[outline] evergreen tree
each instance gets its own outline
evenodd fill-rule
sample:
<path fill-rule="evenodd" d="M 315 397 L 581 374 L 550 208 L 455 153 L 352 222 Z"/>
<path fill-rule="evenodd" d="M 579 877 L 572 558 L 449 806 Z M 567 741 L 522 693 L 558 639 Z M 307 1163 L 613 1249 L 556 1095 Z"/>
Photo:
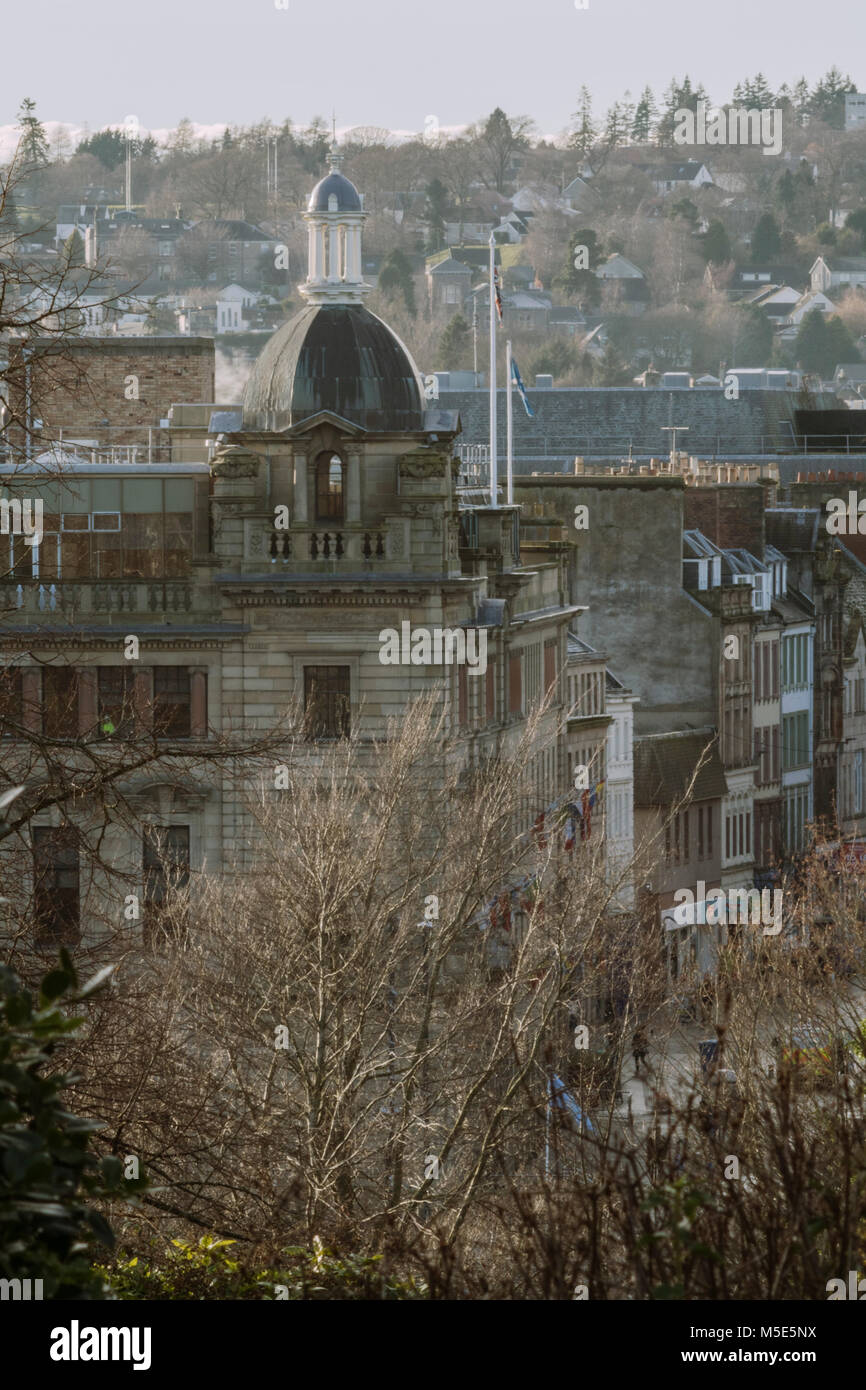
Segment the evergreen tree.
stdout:
<path fill-rule="evenodd" d="M 49 147 L 43 126 L 35 114 L 35 103 L 29 98 L 23 98 L 17 117 L 17 127 L 21 134 L 21 157 L 25 166 L 45 166 L 49 161 Z"/>
<path fill-rule="evenodd" d="M 733 105 L 750 109 L 762 109 L 771 108 L 775 103 L 776 99 L 764 75 L 759 72 L 754 77 L 736 85 L 733 92 Z"/>
<path fill-rule="evenodd" d="M 569 373 L 576 364 L 575 352 L 563 338 L 552 338 L 543 348 L 536 352 L 530 360 L 530 371 L 532 375 L 552 375 L 555 381 Z"/>
<path fill-rule="evenodd" d="M 650 144 L 651 135 L 658 119 L 658 112 L 651 88 L 647 85 L 642 92 L 636 107 L 630 136 L 634 144 Z"/>
<path fill-rule="evenodd" d="M 739 309 L 740 318 L 736 343 L 737 365 L 747 367 L 763 367 L 771 360 L 774 338 L 772 324 L 764 312 L 755 306 L 746 306 Z"/>
<path fill-rule="evenodd" d="M 724 226 L 720 220 L 714 219 L 709 225 L 707 231 L 701 238 L 703 256 L 706 261 L 717 265 L 723 265 L 732 259 L 732 250 L 730 240 Z"/>
<path fill-rule="evenodd" d="M 378 282 L 379 289 L 390 298 L 398 292 L 402 294 L 407 311 L 413 319 L 417 313 L 413 278 L 410 264 L 404 253 L 397 248 L 389 253 L 382 266 Z"/>
<path fill-rule="evenodd" d="M 853 337 L 844 321 L 834 314 L 826 323 L 827 368 L 825 372 L 826 377 L 831 376 L 838 364 L 848 362 L 858 362 L 862 360 Z"/>
<path fill-rule="evenodd" d="M 827 369 L 828 347 L 828 336 L 825 318 L 820 309 L 815 309 L 805 316 L 799 329 L 795 343 L 795 356 L 800 368 L 806 371 L 819 372 L 823 375 Z"/>
<path fill-rule="evenodd" d="M 449 200 L 448 190 L 443 182 L 435 177 L 426 187 L 426 217 L 430 230 L 430 239 L 429 250 L 434 253 L 444 247 L 445 233 L 445 221 Z"/>
<path fill-rule="evenodd" d="M 77 228 L 74 228 L 64 242 L 60 252 L 63 265 L 68 268 L 85 266 L 85 243 Z"/>
<path fill-rule="evenodd" d="M 585 228 L 574 233 L 570 240 L 566 261 L 561 272 L 554 280 L 554 287 L 570 298 L 593 305 L 599 303 L 602 286 L 594 273 L 602 259 L 602 247 L 594 230 Z"/>
<path fill-rule="evenodd" d="M 757 264 L 774 260 L 781 252 L 781 237 L 778 225 L 771 213 L 765 213 L 759 219 L 752 234 L 751 251 L 753 263 Z"/>
<path fill-rule="evenodd" d="M 861 239 L 863 249 L 866 250 L 866 208 L 861 208 L 848 215 L 845 225 L 845 230 L 850 230 L 857 234 Z"/>
<path fill-rule="evenodd" d="M 844 129 L 844 98 L 846 93 L 856 92 L 856 86 L 849 76 L 843 77 L 842 73 L 834 65 L 816 85 L 809 98 L 808 109 L 810 114 L 834 129 Z"/>
<path fill-rule="evenodd" d="M 454 370 L 465 368 L 471 361 L 471 332 L 470 327 L 463 315 L 459 313 L 453 316 L 442 333 L 439 344 L 439 355 L 445 369 Z"/>
<path fill-rule="evenodd" d="M 598 138 L 598 129 L 592 117 L 592 98 L 588 88 L 584 85 L 580 88 L 578 108 L 572 118 L 573 126 L 568 143 L 569 148 L 577 151 L 584 161 L 588 160 L 590 153 Z"/>

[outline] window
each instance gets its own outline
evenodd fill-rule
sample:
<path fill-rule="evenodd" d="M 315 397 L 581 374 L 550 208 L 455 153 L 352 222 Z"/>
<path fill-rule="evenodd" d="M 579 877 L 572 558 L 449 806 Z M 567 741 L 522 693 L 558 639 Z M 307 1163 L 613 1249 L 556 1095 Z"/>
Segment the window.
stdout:
<path fill-rule="evenodd" d="M 544 645 L 544 679 L 545 693 L 550 694 L 556 684 L 557 668 L 557 640 L 547 640 Z"/>
<path fill-rule="evenodd" d="M 346 666 L 305 666 L 304 671 L 304 704 L 310 737 L 314 739 L 336 739 L 349 737 L 350 731 L 350 668 Z"/>
<path fill-rule="evenodd" d="M 184 667 L 160 666 L 153 669 L 154 731 L 159 737 L 186 739 L 191 736 L 191 684 L 189 668 Z"/>
<path fill-rule="evenodd" d="M 172 893 L 181 893 L 188 886 L 190 861 L 190 829 L 188 825 L 162 826 L 146 826 L 143 838 L 143 878 L 144 892 L 143 933 L 146 944 L 153 945 L 166 930 L 165 918 L 169 907 L 169 898 Z"/>
<path fill-rule="evenodd" d="M 102 735 L 126 738 L 131 737 L 134 726 L 134 671 L 128 666 L 108 666 L 98 668 L 98 692 L 99 730 Z"/>
<path fill-rule="evenodd" d="M 469 702 L 467 669 L 465 665 L 460 665 L 457 672 L 458 694 L 458 723 L 461 728 L 469 724 Z"/>
<path fill-rule="evenodd" d="M 509 659 L 509 713 L 513 715 L 523 713 L 522 655 L 520 652 L 510 654 Z"/>
<path fill-rule="evenodd" d="M 77 671 L 67 666 L 45 666 L 42 671 L 42 733 L 53 738 L 77 738 L 79 733 L 79 717 L 78 706 L 79 684 Z"/>
<path fill-rule="evenodd" d="M 316 463 L 316 503 L 317 521 L 322 522 L 344 519 L 344 508 L 343 465 L 337 454 L 322 454 Z"/>
<path fill-rule="evenodd" d="M 494 659 L 489 660 L 485 675 L 486 687 L 486 717 L 488 722 L 494 722 L 496 718 L 496 663 Z"/>
<path fill-rule="evenodd" d="M 23 722 L 23 702 L 22 673 L 20 667 L 10 667 L 0 671 L 0 736 L 16 737 L 15 730 L 10 725 L 20 727 Z"/>
<path fill-rule="evenodd" d="M 525 697 L 528 706 L 534 705 L 540 697 L 541 691 L 542 661 L 541 643 L 533 643 L 526 648 L 524 653 L 525 667 Z"/>
<path fill-rule="evenodd" d="M 809 716 L 807 710 L 783 718 L 782 724 L 782 750 L 783 768 L 786 770 L 807 765 L 809 761 Z"/>
<path fill-rule="evenodd" d="M 37 945 L 76 945 L 80 937 L 80 880 L 78 837 L 74 828 L 35 827 L 33 831 L 34 879 L 34 913 Z"/>

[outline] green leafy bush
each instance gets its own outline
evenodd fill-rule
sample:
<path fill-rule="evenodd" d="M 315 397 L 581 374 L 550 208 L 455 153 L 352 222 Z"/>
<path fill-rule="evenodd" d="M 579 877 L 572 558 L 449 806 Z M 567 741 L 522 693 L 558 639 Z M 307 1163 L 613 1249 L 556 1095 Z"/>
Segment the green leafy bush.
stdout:
<path fill-rule="evenodd" d="M 381 1300 L 418 1300 L 427 1297 L 426 1285 L 413 1279 L 400 1280 L 381 1271 L 382 1255 L 336 1255 L 315 1240 L 313 1250 L 295 1246 L 282 1251 L 277 1268 L 249 1268 L 235 1255 L 236 1242 L 206 1234 L 195 1245 L 175 1238 L 170 1249 L 148 1261 L 137 1256 L 97 1268 L 98 1275 L 106 1281 L 115 1297 L 127 1300 Z"/>
<path fill-rule="evenodd" d="M 68 994 L 72 1003 L 85 999 L 104 984 L 110 971 L 102 971 L 80 990 L 70 956 L 62 950 L 59 965 L 46 974 L 35 999 L 11 970 L 0 965 L 0 1278 L 42 1280 L 42 1298 L 97 1299 L 106 1296 L 102 1283 L 92 1269 L 88 1246 L 94 1239 L 110 1247 L 115 1243 L 112 1229 L 103 1216 L 85 1202 L 84 1197 L 103 1197 L 122 1190 L 125 1197 L 144 1187 L 144 1179 L 124 1183 L 118 1158 L 99 1158 L 90 1151 L 91 1136 L 101 1125 L 70 1113 L 64 1105 L 61 1092 L 79 1078 L 74 1074 L 51 1070 L 55 1048 L 79 1028 L 84 1019 L 66 1016 L 59 1002 Z"/>

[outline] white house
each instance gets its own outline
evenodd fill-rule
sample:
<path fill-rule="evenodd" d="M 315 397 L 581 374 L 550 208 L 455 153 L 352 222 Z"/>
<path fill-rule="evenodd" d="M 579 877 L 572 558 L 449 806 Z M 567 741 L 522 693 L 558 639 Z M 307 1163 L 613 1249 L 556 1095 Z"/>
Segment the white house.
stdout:
<path fill-rule="evenodd" d="M 681 164 L 672 164 L 646 170 L 658 193 L 680 192 L 687 188 L 695 190 L 714 183 L 713 176 L 705 164 L 697 161 L 687 161 Z"/>
<path fill-rule="evenodd" d="M 830 257 L 818 256 L 810 270 L 810 281 L 812 290 L 825 292 L 847 287 L 866 286 L 866 256 L 854 257 L 839 257 L 834 255 Z"/>
<path fill-rule="evenodd" d="M 238 284 L 232 283 L 220 292 L 216 301 L 216 332 L 220 333 L 244 331 L 249 326 L 244 311 L 256 304 L 260 296 Z"/>
<path fill-rule="evenodd" d="M 644 276 L 642 271 L 633 263 L 619 253 L 613 253 L 608 258 L 606 262 L 595 270 L 596 277 L 603 280 L 612 279 L 632 279 L 643 280 Z"/>

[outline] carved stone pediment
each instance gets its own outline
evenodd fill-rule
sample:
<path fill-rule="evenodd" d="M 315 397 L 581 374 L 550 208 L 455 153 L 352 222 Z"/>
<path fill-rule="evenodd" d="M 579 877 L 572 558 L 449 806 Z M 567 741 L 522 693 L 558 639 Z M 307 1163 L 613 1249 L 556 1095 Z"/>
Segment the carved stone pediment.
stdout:
<path fill-rule="evenodd" d="M 211 463 L 211 473 L 216 478 L 236 479 L 241 478 L 257 478 L 262 460 L 261 456 L 239 445 L 225 445 L 217 451 Z"/>
<path fill-rule="evenodd" d="M 139 813 L 145 816 L 153 816 L 159 820 L 166 820 L 173 815 L 188 814 L 200 810 L 209 793 L 208 789 L 196 783 L 152 782 L 144 785 L 138 784 L 128 792 L 128 799 Z"/>
<path fill-rule="evenodd" d="M 401 477 L 422 480 L 445 477 L 447 465 L 447 457 L 440 452 L 420 450 L 399 457 L 399 469 Z"/>

